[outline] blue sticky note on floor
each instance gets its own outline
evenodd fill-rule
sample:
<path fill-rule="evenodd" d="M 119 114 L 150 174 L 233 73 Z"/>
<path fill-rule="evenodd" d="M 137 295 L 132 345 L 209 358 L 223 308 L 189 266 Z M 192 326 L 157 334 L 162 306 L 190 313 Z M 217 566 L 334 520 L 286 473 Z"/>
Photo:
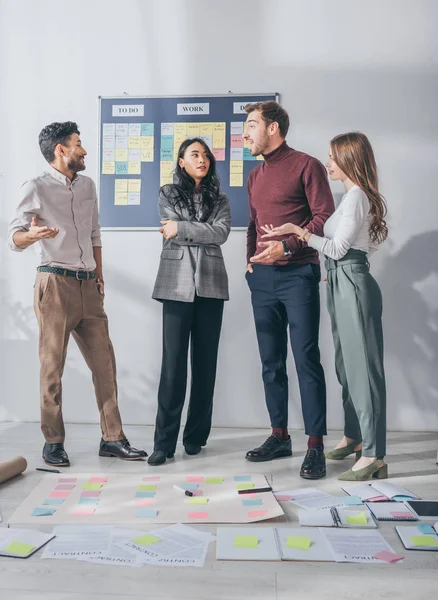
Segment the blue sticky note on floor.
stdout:
<path fill-rule="evenodd" d="M 79 502 L 79 504 L 98 504 L 99 502 L 99 497 L 80 497 Z"/>
<path fill-rule="evenodd" d="M 242 500 L 242 505 L 245 506 L 251 506 L 262 505 L 262 500 L 260 499 L 245 499 L 247 500 Z"/>
<path fill-rule="evenodd" d="M 436 532 L 432 525 L 428 524 L 419 524 L 421 525 L 417 525 L 418 531 L 419 529 L 422 534 L 429 534 L 436 535 Z"/>
<path fill-rule="evenodd" d="M 32 516 L 51 516 L 56 510 L 57 509 L 49 508 L 35 508 L 32 513 Z"/>
<path fill-rule="evenodd" d="M 363 504 L 361 498 L 358 496 L 348 496 L 343 498 L 342 499 L 344 504 L 348 506 L 356 506 L 361 505 Z"/>
<path fill-rule="evenodd" d="M 150 508 L 140 508 L 136 510 L 136 517 L 139 518 L 153 518 L 157 517 L 158 512 L 156 509 Z"/>
<path fill-rule="evenodd" d="M 247 482 L 251 481 L 251 476 L 234 476 L 233 478 L 235 482 Z"/>
<path fill-rule="evenodd" d="M 64 498 L 48 498 L 44 500 L 42 504 L 45 505 L 56 505 L 61 504 L 64 502 Z"/>
<path fill-rule="evenodd" d="M 179 484 L 179 488 L 180 486 L 182 489 L 191 491 L 193 490 L 197 490 L 199 486 L 198 485 L 198 484 L 190 482 L 186 482 Z"/>
<path fill-rule="evenodd" d="M 137 491 L 136 494 L 136 498 L 154 498 L 155 494 L 155 492 L 151 491 Z"/>

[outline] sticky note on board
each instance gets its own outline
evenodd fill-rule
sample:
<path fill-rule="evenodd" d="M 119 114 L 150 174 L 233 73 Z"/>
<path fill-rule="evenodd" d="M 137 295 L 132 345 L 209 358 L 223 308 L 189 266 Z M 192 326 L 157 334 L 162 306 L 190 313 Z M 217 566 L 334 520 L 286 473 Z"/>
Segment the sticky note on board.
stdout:
<path fill-rule="evenodd" d="M 149 491 L 137 491 L 136 494 L 136 498 L 154 498 L 155 494 L 155 492 Z"/>
<path fill-rule="evenodd" d="M 103 161 L 102 164 L 102 174 L 114 174 L 115 172 L 115 163 L 111 161 Z"/>
<path fill-rule="evenodd" d="M 286 543 L 286 547 L 294 549 L 307 550 L 310 548 L 311 542 L 311 538 L 303 536 L 288 536 Z"/>
<path fill-rule="evenodd" d="M 186 479 L 187 482 L 199 483 L 204 482 L 204 477 L 202 476 L 187 476 Z"/>
<path fill-rule="evenodd" d="M 18 556 L 26 556 L 35 549 L 35 546 L 21 542 L 11 542 L 3 551 Z"/>
<path fill-rule="evenodd" d="M 257 510 L 253 511 L 249 511 L 248 514 L 248 518 L 258 518 L 266 516 L 268 512 L 267 510 Z"/>
<path fill-rule="evenodd" d="M 236 485 L 236 489 L 239 490 L 243 490 L 254 489 L 254 484 L 252 483 L 237 483 Z"/>
<path fill-rule="evenodd" d="M 92 491 L 82 491 L 80 495 L 82 497 L 99 497 L 101 492 L 96 490 L 97 491 L 90 490 Z"/>
<path fill-rule="evenodd" d="M 421 525 L 417 525 L 417 528 L 422 534 L 427 535 L 425 534 L 432 535 L 436 535 L 436 532 L 432 525 L 428 524 L 419 524 Z"/>
<path fill-rule="evenodd" d="M 139 518 L 156 518 L 158 514 L 158 510 L 151 508 L 138 508 L 136 511 L 136 517 Z"/>
<path fill-rule="evenodd" d="M 258 547 L 258 537 L 256 536 L 235 536 L 234 542 L 234 546 L 237 548 L 249 548 L 253 549 Z"/>
<path fill-rule="evenodd" d="M 242 187 L 243 185 L 243 174 L 230 174 L 230 187 Z"/>
<path fill-rule="evenodd" d="M 82 485 L 82 490 L 89 491 L 100 491 L 103 486 L 103 484 L 102 483 L 92 482 L 87 482 Z"/>
<path fill-rule="evenodd" d="M 190 504 L 197 504 L 199 505 L 204 504 L 208 504 L 208 498 L 204 497 L 191 497 L 187 498 L 187 503 Z"/>
<path fill-rule="evenodd" d="M 156 491 L 156 485 L 154 484 L 140 484 L 137 489 L 139 491 Z"/>
<path fill-rule="evenodd" d="M 242 505 L 245 506 L 251 506 L 262 505 L 262 500 L 258 498 L 253 498 L 255 499 L 246 499 L 242 500 Z"/>
<path fill-rule="evenodd" d="M 154 134 L 154 123 L 142 123 L 141 126 L 141 136 L 153 136 Z"/>
<path fill-rule="evenodd" d="M 410 536 L 410 539 L 413 545 L 417 547 L 438 547 L 438 542 L 437 544 L 436 538 L 431 535 L 421 535 L 417 536 Z"/>
<path fill-rule="evenodd" d="M 217 162 L 218 161 L 224 161 L 225 159 L 225 148 L 223 147 L 214 147 L 213 149 L 212 147 L 212 152 Z M 223 142 L 223 145 L 225 145 L 225 142 Z"/>
<path fill-rule="evenodd" d="M 105 483 L 109 480 L 108 479 L 107 477 L 94 476 L 89 479 L 89 482 L 94 483 Z"/>
<path fill-rule="evenodd" d="M 64 498 L 47 498 L 41 503 L 44 505 L 58 505 L 63 503 L 64 502 Z"/>
<path fill-rule="evenodd" d="M 148 546 L 156 543 L 162 541 L 161 538 L 155 536 L 151 534 L 145 534 L 145 535 L 131 539 L 133 540 L 131 541 L 141 546 Z"/>
<path fill-rule="evenodd" d="M 52 516 L 56 510 L 57 509 L 49 508 L 42 508 L 36 507 L 33 511 L 31 516 L 37 516 L 35 517 L 42 516 Z"/>
<path fill-rule="evenodd" d="M 188 519 L 194 519 L 192 520 L 198 519 L 207 520 L 208 518 L 208 512 L 189 512 L 188 515 Z"/>
<path fill-rule="evenodd" d="M 76 508 L 72 513 L 73 516 L 92 516 L 94 513 L 96 509 L 94 508 Z"/>
<path fill-rule="evenodd" d="M 222 484 L 224 480 L 222 479 L 224 478 L 207 477 L 206 479 L 205 477 L 204 483 L 209 484 Z"/>
<path fill-rule="evenodd" d="M 70 492 L 68 491 L 54 491 L 49 494 L 49 498 L 66 498 L 69 496 Z"/>
<path fill-rule="evenodd" d="M 98 504 L 100 500 L 100 498 L 98 497 L 87 497 L 80 497 L 79 500 L 79 504 Z"/>
<path fill-rule="evenodd" d="M 128 149 L 126 148 L 116 148 L 115 154 L 115 158 L 116 162 L 127 162 L 128 160 Z"/>
<path fill-rule="evenodd" d="M 362 512 L 355 515 L 351 515 L 346 517 L 346 521 L 348 524 L 355 525 L 365 525 L 367 524 L 367 520 L 366 516 L 364 512 Z"/>
<path fill-rule="evenodd" d="M 54 491 L 69 491 L 75 488 L 75 484 L 58 484 L 54 489 Z"/>

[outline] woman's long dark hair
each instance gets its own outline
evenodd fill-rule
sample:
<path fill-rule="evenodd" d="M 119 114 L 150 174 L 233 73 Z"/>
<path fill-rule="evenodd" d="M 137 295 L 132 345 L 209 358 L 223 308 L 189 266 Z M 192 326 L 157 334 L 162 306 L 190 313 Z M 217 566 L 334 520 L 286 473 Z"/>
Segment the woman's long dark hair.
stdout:
<path fill-rule="evenodd" d="M 370 225 L 370 236 L 372 241 L 379 244 L 387 238 L 388 230 L 385 218 L 387 211 L 385 198 L 379 193 L 377 166 L 371 145 L 366 135 L 359 132 L 351 132 L 335 136 L 330 143 L 333 159 L 336 164 L 347 176 L 353 182 L 367 195 L 370 203 L 370 214 L 372 218 Z"/>
<path fill-rule="evenodd" d="M 209 170 L 201 182 L 199 191 L 202 193 L 202 202 L 205 208 L 202 212 L 201 221 L 207 220 L 219 198 L 220 190 L 220 182 L 216 170 L 216 159 L 207 144 L 200 138 L 196 137 L 187 139 L 180 145 L 175 172 L 177 182 L 171 186 L 164 186 L 160 189 L 170 201 L 174 204 L 175 208 L 180 210 L 184 208 L 188 209 L 190 215 L 193 216 L 197 213 L 194 206 L 193 196 L 196 188 L 195 180 L 179 165 L 179 159 L 184 157 L 185 152 L 189 146 L 196 142 L 202 145 L 210 162 Z"/>

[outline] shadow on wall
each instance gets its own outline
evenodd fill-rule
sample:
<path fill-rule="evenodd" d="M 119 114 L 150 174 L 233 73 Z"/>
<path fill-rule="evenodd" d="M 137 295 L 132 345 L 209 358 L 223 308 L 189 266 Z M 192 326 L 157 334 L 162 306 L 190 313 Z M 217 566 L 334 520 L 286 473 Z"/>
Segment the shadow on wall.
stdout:
<path fill-rule="evenodd" d="M 402 396 L 419 409 L 429 410 L 438 404 L 438 231 L 429 231 L 412 237 L 398 252 L 388 258 L 378 278 L 383 293 L 384 307 L 385 355 L 397 361 L 398 371 L 403 378 L 409 393 Z M 403 399 L 398 397 L 397 402 Z"/>

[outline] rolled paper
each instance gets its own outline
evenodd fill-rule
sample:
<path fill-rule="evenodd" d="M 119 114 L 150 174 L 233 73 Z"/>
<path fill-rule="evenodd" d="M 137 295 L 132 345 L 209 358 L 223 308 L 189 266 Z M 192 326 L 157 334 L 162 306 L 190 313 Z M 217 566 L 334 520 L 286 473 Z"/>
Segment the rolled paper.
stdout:
<path fill-rule="evenodd" d="M 0 462 L 0 483 L 8 480 L 24 472 L 27 467 L 27 463 L 26 459 L 20 456 L 19 456 L 4 462 Z"/>

